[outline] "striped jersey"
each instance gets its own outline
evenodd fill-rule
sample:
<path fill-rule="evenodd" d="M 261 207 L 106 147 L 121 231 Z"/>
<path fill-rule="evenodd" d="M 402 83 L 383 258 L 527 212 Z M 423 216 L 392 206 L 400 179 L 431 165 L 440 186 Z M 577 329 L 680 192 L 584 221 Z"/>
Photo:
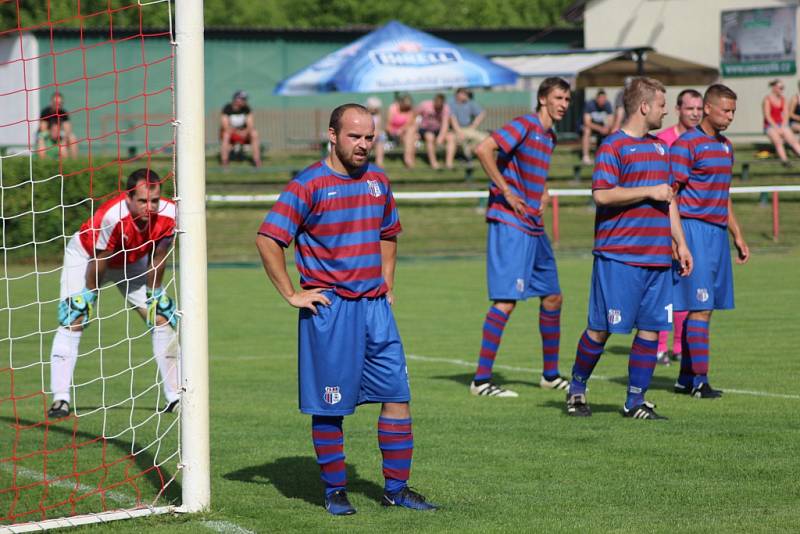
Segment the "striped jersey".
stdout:
<path fill-rule="evenodd" d="M 673 145 L 670 150 L 670 160 L 672 180 L 682 186 L 677 194 L 679 211 L 682 217 L 697 219 L 726 228 L 728 223 L 728 203 L 734 158 L 733 147 L 729 140 L 721 134 L 710 136 L 697 127 L 686 131 Z"/>
<path fill-rule="evenodd" d="M 594 255 L 632 265 L 652 267 L 666 267 L 671 265 L 671 229 L 669 215 L 669 203 L 647 200 L 624 206 L 604 207 L 598 206 L 596 211 Z M 597 151 L 591 189 L 611 189 L 617 187 L 632 187 L 651 186 L 670 183 L 668 148 L 664 142 L 649 134 L 641 138 L 631 137 L 620 129 L 606 138 Z"/>
<path fill-rule="evenodd" d="M 95 257 L 95 251 L 111 251 L 112 253 L 108 261 L 110 267 L 119 268 L 126 263 L 133 263 L 152 253 L 155 244 L 162 239 L 172 237 L 175 230 L 176 207 L 173 201 L 163 198 L 159 198 L 158 213 L 150 213 L 147 224 L 143 227 L 139 226 L 128 209 L 127 194 L 123 193 L 101 204 L 91 217 L 83 223 L 78 233 L 79 240 L 89 256 Z"/>
<path fill-rule="evenodd" d="M 385 294 L 389 289 L 383 277 L 380 241 L 401 233 L 401 226 L 388 178 L 380 168 L 371 164 L 363 167 L 356 176 L 337 173 L 321 161 L 308 167 L 291 180 L 261 225 L 258 233 L 270 237 L 286 248 L 295 238 L 295 258 L 300 277 L 300 286 L 306 289 L 322 287 L 331 288 L 339 295 L 346 298 L 375 297 Z"/>
<path fill-rule="evenodd" d="M 544 231 L 541 215 L 541 199 L 544 191 L 552 153 L 556 143 L 556 136 L 552 129 L 545 130 L 536 114 L 529 114 L 516 118 L 491 134 L 499 148 L 497 163 L 499 169 L 512 191 L 525 201 L 528 207 L 527 214 L 523 217 L 518 217 L 506 200 L 501 191 L 493 182 L 490 186 L 490 191 L 486 219 L 511 225 L 529 234 L 540 236 Z"/>

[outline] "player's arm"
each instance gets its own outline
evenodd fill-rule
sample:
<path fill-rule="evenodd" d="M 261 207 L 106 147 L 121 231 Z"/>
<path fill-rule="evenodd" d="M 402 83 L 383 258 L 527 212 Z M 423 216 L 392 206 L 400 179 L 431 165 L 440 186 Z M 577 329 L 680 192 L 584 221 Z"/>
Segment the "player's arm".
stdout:
<path fill-rule="evenodd" d="M 609 207 L 618 207 L 625 206 L 648 200 L 671 202 L 673 194 L 672 188 L 666 184 L 661 184 L 654 186 L 628 187 L 617 186 L 609 189 L 594 189 L 592 193 L 594 201 L 598 206 Z"/>
<path fill-rule="evenodd" d="M 147 287 L 153 289 L 161 287 L 162 282 L 167 262 L 167 257 L 173 240 L 172 236 L 161 238 L 155 245 L 151 257 L 151 267 L 147 273 Z"/>
<path fill-rule="evenodd" d="M 167 259 L 174 236 L 167 236 L 157 241 L 151 254 L 151 264 L 146 276 L 146 314 L 145 319 L 148 326 L 164 325 L 168 324 L 176 329 L 178 320 L 175 301 L 166 293 L 162 287 L 163 276 L 167 265 Z"/>
<path fill-rule="evenodd" d="M 113 253 L 113 249 L 109 249 L 105 250 L 96 250 L 95 257 L 91 259 L 88 263 L 86 270 L 85 285 L 86 289 L 93 292 L 97 290 L 104 277 L 109 259 Z"/>
<path fill-rule="evenodd" d="M 749 260 L 750 255 L 749 248 L 745 240 L 737 219 L 734 213 L 732 200 L 729 196 L 728 203 L 728 228 L 729 232 L 733 238 L 737 253 L 736 263 L 743 264 Z"/>
<path fill-rule="evenodd" d="M 493 137 L 490 136 L 485 139 L 476 147 L 475 152 L 484 170 L 492 182 L 496 185 L 516 214 L 521 217 L 525 216 L 527 212 L 527 206 L 522 198 L 515 194 L 502 175 L 496 162 L 496 154 L 499 149 L 497 142 Z"/>
<path fill-rule="evenodd" d="M 393 236 L 380 240 L 381 259 L 382 275 L 389 289 L 386 298 L 390 305 L 394 303 L 394 295 L 393 291 L 397 251 L 397 237 Z"/>
<path fill-rule="evenodd" d="M 256 245 L 261 257 L 264 268 L 271 282 L 282 297 L 292 306 L 298 308 L 307 308 L 314 314 L 318 313 L 315 304 L 330 305 L 330 300 L 322 293 L 327 288 L 317 288 L 306 290 L 296 291 L 290 279 L 286 266 L 284 248 L 275 240 L 260 233 L 256 239 Z"/>
<path fill-rule="evenodd" d="M 88 326 L 93 310 L 93 305 L 97 298 L 97 290 L 106 270 L 107 261 L 112 252 L 108 250 L 97 250 L 95 257 L 88 262 L 85 274 L 85 285 L 81 291 L 68 297 L 59 303 L 58 314 L 59 324 L 63 327 L 80 329 Z"/>
<path fill-rule="evenodd" d="M 443 113 L 443 118 L 439 134 L 436 141 L 439 145 L 445 142 L 447 133 L 448 133 L 450 124 L 450 115 L 451 117 L 450 111 L 446 109 Z"/>
<path fill-rule="evenodd" d="M 674 244 L 674 249 L 676 258 L 679 263 L 681 276 L 688 276 L 693 271 L 693 259 L 690 251 L 687 245 L 682 227 L 678 206 L 676 201 L 671 201 L 669 207 L 669 213 L 672 239 Z"/>
<path fill-rule="evenodd" d="M 481 110 L 476 117 L 475 117 L 470 125 L 471 128 L 477 129 L 482 122 L 485 118 L 486 116 L 486 112 L 485 110 Z"/>

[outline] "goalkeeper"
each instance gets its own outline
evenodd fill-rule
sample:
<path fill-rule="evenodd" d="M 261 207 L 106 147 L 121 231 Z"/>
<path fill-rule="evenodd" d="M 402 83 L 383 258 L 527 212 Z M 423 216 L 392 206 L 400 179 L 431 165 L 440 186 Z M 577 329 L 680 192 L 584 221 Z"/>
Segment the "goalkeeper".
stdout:
<path fill-rule="evenodd" d="M 60 284 L 60 299 L 58 311 L 59 326 L 56 332 L 51 351 L 51 386 L 53 402 L 48 413 L 49 418 L 66 417 L 70 412 L 70 388 L 82 333 L 93 321 L 93 310 L 98 300 L 101 286 L 106 282 L 112 282 L 152 329 L 152 349 L 163 381 L 166 404 L 163 411 L 173 412 L 179 403 L 177 358 L 179 353 L 176 333 L 177 319 L 174 302 L 161 286 L 167 258 L 175 230 L 176 205 L 171 201 L 160 197 L 160 177 L 153 171 L 143 168 L 135 171 L 127 178 L 126 191 L 100 205 L 71 238 L 66 246 Z"/>

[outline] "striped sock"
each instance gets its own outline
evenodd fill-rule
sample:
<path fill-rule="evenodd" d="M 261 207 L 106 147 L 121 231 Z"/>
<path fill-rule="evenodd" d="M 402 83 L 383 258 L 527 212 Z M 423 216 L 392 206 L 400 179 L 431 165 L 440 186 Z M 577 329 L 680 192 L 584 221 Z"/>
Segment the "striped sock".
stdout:
<path fill-rule="evenodd" d="M 709 364 L 709 322 L 700 320 L 691 320 L 687 319 L 684 328 L 684 334 L 685 338 L 683 348 L 685 353 L 688 353 L 693 376 L 692 387 L 697 387 L 704 383 L 709 382 L 707 377 Z"/>
<path fill-rule="evenodd" d="M 600 343 L 596 342 L 590 338 L 587 331 L 584 331 L 579 341 L 576 353 L 575 363 L 572 370 L 572 378 L 569 390 L 569 394 L 581 394 L 585 393 L 587 382 L 604 350 L 604 343 Z"/>
<path fill-rule="evenodd" d="M 345 458 L 343 446 L 342 416 L 324 416 L 312 415 L 312 437 L 318 463 L 321 471 L 321 478 L 325 486 L 326 496 L 346 486 L 346 473 Z"/>
<path fill-rule="evenodd" d="M 492 375 L 492 369 L 500 343 L 502 334 L 510 315 L 506 314 L 496 307 L 492 305 L 487 313 L 483 328 L 483 334 L 477 369 L 475 374 L 474 381 L 487 381 L 491 379 Z"/>
<path fill-rule="evenodd" d="M 539 328 L 542 340 L 543 358 L 543 376 L 550 380 L 560 375 L 558 363 L 559 357 L 560 331 L 560 318 L 561 310 L 547 310 L 540 306 L 539 315 Z"/>
<path fill-rule="evenodd" d="M 673 336 L 673 354 L 677 355 L 682 354 L 682 337 L 684 326 L 688 313 L 687 311 L 678 311 L 673 313 L 673 327 L 674 331 Z"/>
<path fill-rule="evenodd" d="M 682 354 L 680 362 L 680 369 L 677 383 L 686 388 L 691 389 L 693 385 L 694 374 L 692 370 L 691 356 L 689 349 L 689 345 L 686 339 L 688 331 L 686 327 L 688 320 L 683 323 L 681 330 L 681 334 Z"/>
<path fill-rule="evenodd" d="M 385 417 L 378 417 L 378 440 L 383 460 L 383 473 L 385 480 L 385 492 L 389 494 L 397 493 L 405 487 L 409 478 L 413 453 L 412 419 L 393 419 Z"/>
<path fill-rule="evenodd" d="M 629 379 L 626 403 L 626 408 L 630 409 L 644 402 L 644 396 L 649 387 L 656 364 L 657 358 L 658 340 L 646 340 L 637 335 L 634 339 L 630 352 L 628 365 Z"/>

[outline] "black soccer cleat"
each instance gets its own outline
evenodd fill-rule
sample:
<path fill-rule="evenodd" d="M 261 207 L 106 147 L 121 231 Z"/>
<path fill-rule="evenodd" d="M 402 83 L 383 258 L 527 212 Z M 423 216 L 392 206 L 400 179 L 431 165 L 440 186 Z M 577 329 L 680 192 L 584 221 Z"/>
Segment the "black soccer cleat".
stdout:
<path fill-rule="evenodd" d="M 325 508 L 330 514 L 339 516 L 352 515 L 356 513 L 356 509 L 351 504 L 347 496 L 346 490 L 340 489 L 328 495 L 326 495 L 324 504 Z"/>
<path fill-rule="evenodd" d="M 437 505 L 427 502 L 424 496 L 406 486 L 398 492 L 393 494 L 385 493 L 382 499 L 381 504 L 386 507 L 394 506 L 398 506 L 410 509 L 422 511 L 429 511 L 438 509 Z"/>
<path fill-rule="evenodd" d="M 704 399 L 709 399 L 720 398 L 723 393 L 721 390 L 717 390 L 712 388 L 709 383 L 705 382 L 696 387 L 692 388 L 690 393 L 693 398 Z"/>
<path fill-rule="evenodd" d="M 566 401 L 567 411 L 567 415 L 577 417 L 588 417 L 592 415 L 591 410 L 587 404 L 585 394 L 580 394 L 570 395 L 568 392 Z"/>
<path fill-rule="evenodd" d="M 627 418 L 640 419 L 667 420 L 668 418 L 655 412 L 656 405 L 645 400 L 643 403 L 633 407 L 629 410 L 623 406 L 622 415 Z"/>
<path fill-rule="evenodd" d="M 168 402 L 163 411 L 165 413 L 172 413 L 177 411 L 180 405 L 180 399 L 177 399 L 169 403 Z"/>
<path fill-rule="evenodd" d="M 691 394 L 692 390 L 692 388 L 693 387 L 684 385 L 679 382 L 676 382 L 673 387 L 673 392 L 677 394 L 683 394 L 687 395 Z"/>
<path fill-rule="evenodd" d="M 53 402 L 47 414 L 48 418 L 52 419 L 56 419 L 66 417 L 70 414 L 70 406 L 68 401 L 62 400 L 58 400 Z"/>

